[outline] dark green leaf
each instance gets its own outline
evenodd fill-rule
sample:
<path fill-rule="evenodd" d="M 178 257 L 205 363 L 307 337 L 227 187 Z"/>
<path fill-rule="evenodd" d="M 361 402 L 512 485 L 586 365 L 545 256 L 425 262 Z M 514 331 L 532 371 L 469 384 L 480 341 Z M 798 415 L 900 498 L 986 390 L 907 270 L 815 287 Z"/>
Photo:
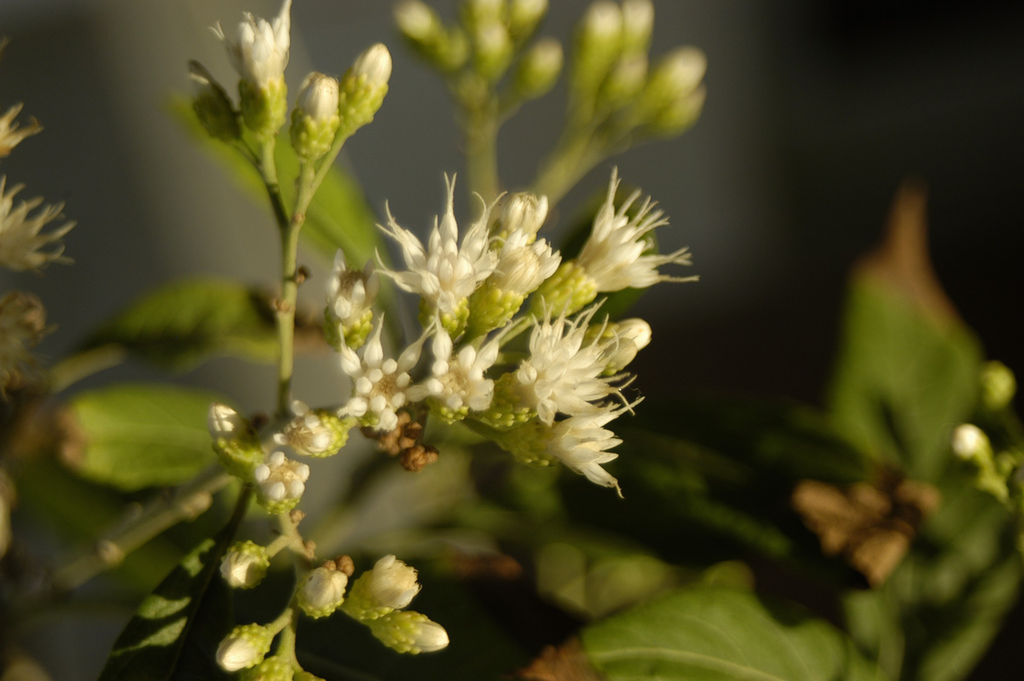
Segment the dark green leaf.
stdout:
<path fill-rule="evenodd" d="M 255 361 L 270 362 L 274 360 L 277 346 L 275 324 L 266 296 L 231 281 L 208 278 L 200 278 L 176 282 L 160 288 L 146 295 L 97 330 L 85 344 L 83 350 L 112 345 L 164 367 L 182 370 L 191 368 L 207 357 L 218 355 L 238 355 Z"/>
<path fill-rule="evenodd" d="M 173 679 L 212 679 L 229 678 L 215 665 L 214 652 L 220 639 L 231 625 L 221 621 L 230 609 L 227 590 L 218 578 L 219 564 L 243 514 L 244 504 L 240 504 L 231 521 L 217 536 L 203 541 L 181 561 L 143 602 L 116 641 L 98 681 L 169 681 Z"/>
<path fill-rule="evenodd" d="M 950 459 L 948 442 L 953 428 L 968 417 L 975 402 L 981 358 L 978 343 L 966 328 L 952 321 L 942 323 L 899 294 L 884 288 L 880 283 L 863 277 L 853 280 L 846 309 L 842 344 L 831 393 L 831 405 L 837 426 L 878 459 L 899 462 L 911 478 L 935 482 Z"/>
<path fill-rule="evenodd" d="M 70 414 L 77 429 L 71 463 L 82 476 L 126 490 L 133 490 L 149 486 L 175 484 L 189 479 L 214 461 L 206 421 L 209 404 L 220 399 L 214 394 L 187 388 L 152 385 L 120 385 L 78 394 L 70 403 Z"/>
<path fill-rule="evenodd" d="M 680 590 L 650 603 L 586 627 L 582 633 L 583 648 L 594 667 L 611 681 L 651 679 L 698 681 L 853 681 L 883 678 L 878 669 L 861 657 L 856 648 L 843 634 L 824 621 L 812 619 L 794 610 L 764 603 L 753 593 L 718 587 L 699 586 Z"/>
<path fill-rule="evenodd" d="M 374 250 L 380 243 L 379 231 L 375 228 L 375 218 L 360 189 L 351 177 L 335 167 L 327 174 L 308 211 L 301 236 L 308 244 L 327 257 L 332 258 L 338 248 L 343 250 L 350 265 L 360 267 L 374 255 Z M 213 155 L 261 202 L 266 203 L 266 193 L 257 171 L 240 153 L 224 144 L 211 139 L 197 121 L 189 103 L 181 98 L 173 103 L 173 112 L 203 146 Z M 298 174 L 298 160 L 291 147 L 287 125 L 277 140 L 276 155 L 281 189 L 289 209 L 294 199 L 294 181 Z M 381 248 L 381 254 L 386 257 L 386 249 Z"/>

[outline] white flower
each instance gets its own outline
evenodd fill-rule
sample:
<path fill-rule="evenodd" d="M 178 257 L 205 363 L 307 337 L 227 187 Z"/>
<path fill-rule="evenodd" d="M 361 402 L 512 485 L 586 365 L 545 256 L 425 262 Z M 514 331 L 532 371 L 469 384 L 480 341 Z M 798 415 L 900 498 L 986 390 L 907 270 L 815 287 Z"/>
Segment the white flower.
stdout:
<path fill-rule="evenodd" d="M 368 587 L 368 594 L 377 606 L 396 609 L 400 609 L 406 607 L 420 591 L 421 586 L 418 582 L 418 574 L 415 568 L 398 559 L 392 554 L 380 558 L 375 564 L 369 575 Z"/>
<path fill-rule="evenodd" d="M 986 452 L 991 452 L 990 442 L 984 431 L 972 424 L 961 424 L 954 429 L 951 442 L 954 453 L 963 460 L 970 460 L 983 457 Z"/>
<path fill-rule="evenodd" d="M 606 200 L 595 217 L 591 233 L 576 262 L 594 281 L 599 292 L 620 290 L 624 288 L 645 288 L 662 281 L 693 281 L 698 277 L 675 277 L 659 273 L 658 268 L 667 264 L 691 265 L 688 248 L 682 248 L 670 254 L 642 255 L 649 245 L 644 236 L 654 229 L 668 223 L 661 211 L 654 209 L 655 204 L 648 196 L 631 218 L 627 212 L 641 194 L 635 190 L 616 210 L 614 202 L 619 181 L 616 168 L 612 173 Z"/>
<path fill-rule="evenodd" d="M 528 231 L 518 230 L 511 232 L 505 239 L 498 253 L 496 269 L 490 280 L 497 289 L 525 296 L 535 290 L 556 271 L 561 261 L 561 255 L 557 252 L 553 252 L 549 243 L 542 239 L 534 239 L 534 234 Z"/>
<path fill-rule="evenodd" d="M 23 104 L 19 103 L 10 107 L 0 118 L 0 158 L 8 156 L 13 149 L 24 139 L 41 131 L 43 127 L 33 118 L 27 126 L 19 126 L 15 121 L 22 108 Z"/>
<path fill-rule="evenodd" d="M 273 504 L 297 502 L 304 492 L 305 483 L 308 479 L 310 470 L 308 465 L 287 459 L 282 451 L 275 451 L 268 455 L 262 464 L 255 467 L 252 474 L 253 480 L 257 483 L 260 496 Z"/>
<path fill-rule="evenodd" d="M 385 358 L 381 341 L 383 318 L 377 323 L 371 336 L 363 347 L 360 354 L 343 344 L 339 348 L 341 368 L 353 380 L 353 393 L 349 400 L 338 412 L 339 416 L 351 416 L 363 419 L 368 415 L 376 418 L 375 428 L 384 431 L 392 430 L 398 425 L 397 410 L 408 402 L 411 379 L 409 372 L 419 361 L 422 345 L 426 338 L 425 334 L 403 351 L 398 359 Z"/>
<path fill-rule="evenodd" d="M 336 79 L 319 72 L 312 72 L 307 76 L 302 85 L 296 103 L 296 108 L 302 112 L 315 122 L 326 122 L 338 118 L 339 92 L 339 84 Z"/>
<path fill-rule="evenodd" d="M 485 205 L 481 216 L 466 232 L 460 245 L 458 241 L 458 228 L 453 211 L 454 193 L 454 177 L 446 176 L 447 202 L 444 216 L 436 219 L 426 249 L 414 234 L 398 225 L 388 208 L 388 226 L 380 228 L 400 245 L 407 269 L 402 271 L 386 269 L 381 263 L 381 272 L 393 279 L 401 289 L 418 294 L 442 315 L 455 313 L 460 302 L 465 300 L 494 270 L 497 258 L 489 249 L 488 230 L 489 208 Z"/>
<path fill-rule="evenodd" d="M 28 215 L 42 204 L 42 198 L 38 197 L 14 205 L 14 198 L 24 185 L 17 185 L 5 193 L 6 177 L 0 177 L 0 265 L 16 271 L 35 269 L 49 262 L 70 262 L 62 256 L 64 245 L 55 242 L 74 227 L 75 222 L 69 222 L 44 234 L 40 233 L 44 226 L 60 216 L 63 204 L 47 205 L 33 215 Z M 46 252 L 41 249 L 52 244 L 53 248 Z"/>
<path fill-rule="evenodd" d="M 529 343 L 530 356 L 521 363 L 516 373 L 522 397 L 530 408 L 534 409 L 543 423 L 551 425 L 557 412 L 570 415 L 591 413 L 599 409 L 594 403 L 614 394 L 621 394 L 613 384 L 621 375 L 603 376 L 608 351 L 616 342 L 614 338 L 602 338 L 602 333 L 587 339 L 587 328 L 598 306 L 594 305 L 583 311 L 574 321 L 569 321 L 564 313 L 552 320 L 549 315 L 534 324 Z"/>
<path fill-rule="evenodd" d="M 548 449 L 550 455 L 557 458 L 570 469 L 585 476 L 590 481 L 601 486 L 612 487 L 619 491 L 618 480 L 602 468 L 602 464 L 614 460 L 618 455 L 608 450 L 621 443 L 621 439 L 615 437 L 613 432 L 604 428 L 606 424 L 636 404 L 635 402 L 615 410 L 606 408 L 593 413 L 572 416 L 557 423 L 552 427 Z"/>
<path fill-rule="evenodd" d="M 0 398 L 6 389 L 16 387 L 34 370 L 34 360 L 30 351 L 42 338 L 46 334 L 45 310 L 40 300 L 31 294 L 16 291 L 6 294 L 0 301 Z"/>
<path fill-rule="evenodd" d="M 331 274 L 327 286 L 327 309 L 335 318 L 338 323 L 347 326 L 359 321 L 375 301 L 379 288 L 379 281 L 372 267 L 372 262 L 368 262 L 362 271 L 347 269 L 343 252 L 339 250 L 336 254 Z"/>
<path fill-rule="evenodd" d="M 493 381 L 484 377 L 484 373 L 493 365 L 498 356 L 501 340 L 500 334 L 486 343 L 479 349 L 467 344 L 453 357 L 453 341 L 446 331 L 439 329 L 433 339 L 432 348 L 434 359 L 431 376 L 423 383 L 423 389 L 436 398 L 449 410 L 458 411 L 464 408 L 480 411 L 489 408 L 495 387 Z"/>
<path fill-rule="evenodd" d="M 291 0 L 284 1 L 278 14 L 271 23 L 264 19 L 255 17 L 250 12 L 245 12 L 233 35 L 227 35 L 219 22 L 212 29 L 215 35 L 224 42 L 228 54 L 233 66 L 241 78 L 261 88 L 272 82 L 283 79 L 284 70 L 288 62 L 290 43 L 290 16 Z"/>
<path fill-rule="evenodd" d="M 324 456 L 332 454 L 337 451 L 340 445 L 338 433 L 315 412 L 309 409 L 308 405 L 298 400 L 292 400 L 291 409 L 294 416 L 284 427 L 282 431 L 274 434 L 273 439 L 277 444 L 291 447 L 297 453 L 309 456 Z"/>

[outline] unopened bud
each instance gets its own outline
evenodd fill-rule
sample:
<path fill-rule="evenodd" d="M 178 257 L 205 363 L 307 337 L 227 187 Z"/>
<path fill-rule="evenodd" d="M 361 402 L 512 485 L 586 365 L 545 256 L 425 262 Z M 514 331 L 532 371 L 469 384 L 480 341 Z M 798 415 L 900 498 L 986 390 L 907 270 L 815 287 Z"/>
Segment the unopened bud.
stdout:
<path fill-rule="evenodd" d="M 392 61 L 390 53 L 384 44 L 377 43 L 366 50 L 358 57 L 341 81 L 339 111 L 341 121 L 340 130 L 346 136 L 373 120 L 373 116 L 379 109 L 388 90 L 388 83 L 392 69 Z"/>
<path fill-rule="evenodd" d="M 406 607 L 421 589 L 421 585 L 417 581 L 417 570 L 392 555 L 380 558 L 371 570 L 361 575 L 353 584 L 348 597 L 342 606 L 346 613 L 358 620 L 366 622 L 379 618 L 394 610 Z"/>
<path fill-rule="evenodd" d="M 473 34 L 474 44 L 474 58 L 476 71 L 485 78 L 489 80 L 497 80 L 507 69 L 513 54 L 513 46 L 508 30 L 504 24 L 496 21 L 477 24 Z"/>
<path fill-rule="evenodd" d="M 216 654 L 216 659 L 219 666 L 228 672 L 234 672 L 254 666 L 261 662 L 269 650 L 273 635 L 267 627 L 256 624 L 238 625 L 220 642 Z"/>
<path fill-rule="evenodd" d="M 560 43 L 553 38 L 544 38 L 537 41 L 523 56 L 515 72 L 514 83 L 516 94 L 523 99 L 531 99 L 539 97 L 547 93 L 555 84 L 563 66 L 563 51 Z"/>
<path fill-rule="evenodd" d="M 318 72 L 313 72 L 307 76 L 301 88 L 295 108 L 292 114 L 291 139 L 293 147 L 300 156 L 308 160 L 316 160 L 323 156 L 330 148 L 340 124 L 340 117 L 338 113 L 339 99 L 339 85 L 336 79 Z"/>
<path fill-rule="evenodd" d="M 363 270 L 354 270 L 347 267 L 343 253 L 340 249 L 335 256 L 334 265 L 327 285 L 324 327 L 328 341 L 336 350 L 342 342 L 351 349 L 357 349 L 362 346 L 372 328 L 373 314 L 373 305 L 379 290 L 379 280 L 374 270 L 372 261 L 367 262 Z"/>
<path fill-rule="evenodd" d="M 981 429 L 972 424 L 961 424 L 954 430 L 952 438 L 952 447 L 954 452 L 960 459 L 968 461 L 990 458 L 992 454 L 991 445 L 987 436 Z"/>
<path fill-rule="evenodd" d="M 1003 363 L 996 361 L 990 361 L 985 364 L 982 370 L 981 383 L 981 397 L 982 403 L 987 409 L 995 411 L 1003 408 L 1010 404 L 1016 392 L 1016 381 L 1013 372 Z"/>
<path fill-rule="evenodd" d="M 657 64 L 641 94 L 639 105 L 639 113 L 641 118 L 663 128 L 671 127 L 672 122 L 686 121 L 687 118 L 695 119 L 703 103 L 703 90 L 699 89 L 706 70 L 706 57 L 701 50 L 691 47 L 680 47 L 668 54 Z"/>
<path fill-rule="evenodd" d="M 443 28 L 440 19 L 434 10 L 419 0 L 404 0 L 395 7 L 394 18 L 399 29 L 406 38 L 419 45 L 426 45 L 436 41 L 443 33 Z"/>
<path fill-rule="evenodd" d="M 208 412 L 208 429 L 213 439 L 237 437 L 246 434 L 249 430 L 248 422 L 233 408 L 221 403 L 212 403 Z"/>
<path fill-rule="evenodd" d="M 499 236 L 504 237 L 518 230 L 534 238 L 546 219 L 548 211 L 548 201 L 546 196 L 522 192 L 510 195 L 504 201 L 501 208 L 500 231 Z"/>
<path fill-rule="evenodd" d="M 623 26 L 623 52 L 634 54 L 645 54 L 649 45 L 654 21 L 654 8 L 651 0 L 623 0 L 621 9 Z"/>
<path fill-rule="evenodd" d="M 578 97 L 586 99 L 592 97 L 621 53 L 622 31 L 622 14 L 619 6 L 609 0 L 598 0 L 591 4 L 583 18 L 577 34 L 571 85 Z"/>
<path fill-rule="evenodd" d="M 472 31 L 483 24 L 505 21 L 506 0 L 464 0 L 461 9 L 461 16 L 465 26 Z"/>
<path fill-rule="evenodd" d="M 253 468 L 252 479 L 257 485 L 257 501 L 271 513 L 278 514 L 291 509 L 298 503 L 305 489 L 305 483 L 308 479 L 310 470 L 306 464 L 287 459 L 282 451 L 275 451 L 266 457 L 263 463 Z"/>
<path fill-rule="evenodd" d="M 628 103 L 644 88 L 647 71 L 647 57 L 643 54 L 634 54 L 622 57 L 611 71 L 602 86 L 599 98 L 603 106 L 615 110 Z"/>
<path fill-rule="evenodd" d="M 349 576 L 339 570 L 332 564 L 317 568 L 308 572 L 297 594 L 297 602 L 300 608 L 309 616 L 313 618 L 322 618 L 330 615 L 343 603 Z"/>
<path fill-rule="evenodd" d="M 293 662 L 287 657 L 280 654 L 267 658 L 257 665 L 242 672 L 239 676 L 239 681 L 293 681 L 298 677 L 294 675 Z"/>
<path fill-rule="evenodd" d="M 269 558 L 266 547 L 262 546 L 251 541 L 235 542 L 227 551 L 221 563 L 220 570 L 222 576 L 229 586 L 236 588 L 248 589 L 254 587 L 265 577 L 269 564 Z"/>
<path fill-rule="evenodd" d="M 508 27 L 513 40 L 519 42 L 532 34 L 548 11 L 548 0 L 511 0 L 508 16 Z"/>
<path fill-rule="evenodd" d="M 396 611 L 369 623 L 371 633 L 386 646 L 404 654 L 419 654 L 441 650 L 449 645 L 449 636 L 444 628 L 421 613 L 409 611 Z"/>
<path fill-rule="evenodd" d="M 193 109 L 198 119 L 208 134 L 217 139 L 228 141 L 239 139 L 241 133 L 237 114 L 232 103 L 225 90 L 199 62 L 189 61 L 189 77 L 193 87 Z"/>

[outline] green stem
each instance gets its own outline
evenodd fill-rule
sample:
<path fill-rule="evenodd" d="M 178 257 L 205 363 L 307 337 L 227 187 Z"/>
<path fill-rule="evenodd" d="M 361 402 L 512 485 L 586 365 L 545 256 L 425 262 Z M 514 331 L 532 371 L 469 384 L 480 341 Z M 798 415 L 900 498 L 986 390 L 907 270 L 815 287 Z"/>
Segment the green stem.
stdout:
<path fill-rule="evenodd" d="M 49 380 L 50 390 L 54 393 L 58 393 L 66 389 L 75 383 L 89 376 L 117 365 L 124 361 L 127 354 L 124 348 L 117 344 L 107 344 L 77 353 L 65 358 L 51 368 L 49 374 Z"/>
<path fill-rule="evenodd" d="M 98 541 L 90 552 L 68 562 L 55 573 L 54 584 L 58 589 L 73 590 L 104 570 L 118 565 L 124 557 L 167 529 L 179 522 L 195 518 L 207 509 L 212 501 L 212 495 L 224 487 L 235 478 L 217 466 L 209 469 L 188 484 L 180 488 L 169 500 L 161 499 L 154 502 L 134 520 L 108 533 Z"/>
<path fill-rule="evenodd" d="M 262 144 L 259 168 L 264 183 L 275 219 L 282 230 L 289 223 L 289 219 L 280 188 L 276 166 L 276 161 L 274 156 L 275 142 L 274 137 Z"/>
<path fill-rule="evenodd" d="M 493 97 L 465 111 L 465 128 L 467 167 L 470 191 L 480 195 L 488 204 L 496 198 L 500 191 L 500 184 L 498 168 L 497 143 L 499 120 L 496 101 Z"/>
<path fill-rule="evenodd" d="M 589 134 L 576 134 L 559 145 L 556 150 L 547 160 L 539 173 L 532 189 L 533 193 L 546 196 L 549 204 L 549 211 L 553 210 L 556 205 L 575 184 L 604 158 L 604 154 L 596 149 Z"/>

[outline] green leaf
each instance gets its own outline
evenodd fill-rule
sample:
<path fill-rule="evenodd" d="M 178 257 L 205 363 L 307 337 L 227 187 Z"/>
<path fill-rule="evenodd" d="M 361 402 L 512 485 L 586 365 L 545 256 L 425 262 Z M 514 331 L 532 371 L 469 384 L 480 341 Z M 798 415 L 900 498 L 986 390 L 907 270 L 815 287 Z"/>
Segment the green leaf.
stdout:
<path fill-rule="evenodd" d="M 593 666 L 610 681 L 649 679 L 700 681 L 852 681 L 883 678 L 878 670 L 860 655 L 853 644 L 840 632 L 824 621 L 810 618 L 795 610 L 765 603 L 754 593 L 718 587 L 699 586 L 680 590 L 650 603 L 586 627 L 581 636 L 584 650 Z"/>
<path fill-rule="evenodd" d="M 255 361 L 270 362 L 275 358 L 277 345 L 274 319 L 266 297 L 237 283 L 213 278 L 197 278 L 172 283 L 149 293 L 98 329 L 85 343 L 83 350 L 109 346 L 115 346 L 164 367 L 180 370 L 190 369 L 210 355 L 238 355 Z"/>
<path fill-rule="evenodd" d="M 375 226 L 375 217 L 358 185 L 349 175 L 334 167 L 328 172 L 307 213 L 301 236 L 308 244 L 328 258 L 333 258 L 337 249 L 342 249 L 350 266 L 361 267 L 368 260 L 374 257 L 374 251 L 381 244 L 379 232 Z M 189 102 L 182 98 L 172 102 L 172 112 L 201 144 L 226 167 L 259 202 L 266 203 L 266 192 L 256 169 L 236 150 L 209 137 L 196 119 Z M 280 181 L 280 187 L 287 206 L 292 207 L 294 199 L 294 180 L 298 174 L 298 159 L 291 146 L 286 125 L 278 139 L 275 153 Z M 386 249 L 381 248 L 381 254 L 386 258 Z"/>
<path fill-rule="evenodd" d="M 230 606 L 227 588 L 217 577 L 221 560 L 244 513 L 245 503 L 240 503 L 228 525 L 216 536 L 203 541 L 181 561 L 143 602 L 117 639 L 98 681 L 167 681 L 180 678 L 225 679 L 229 677 L 215 665 L 214 653 L 220 639 L 230 626 L 225 618 Z"/>
<path fill-rule="evenodd" d="M 837 426 L 877 458 L 900 463 L 910 477 L 934 482 L 950 460 L 949 438 L 954 427 L 968 418 L 975 403 L 981 360 L 980 347 L 971 333 L 959 323 L 939 321 L 903 296 L 885 288 L 880 282 L 862 276 L 852 282 L 846 307 L 841 350 L 831 390 L 831 406 Z"/>
<path fill-rule="evenodd" d="M 187 480 L 215 461 L 206 424 L 208 407 L 213 401 L 223 401 L 212 393 L 179 387 L 135 384 L 119 385 L 78 394 L 70 403 L 70 414 L 77 429 L 74 451 L 70 458 L 73 467 L 84 477 L 125 490 L 136 490 L 148 486 L 177 484 Z"/>

